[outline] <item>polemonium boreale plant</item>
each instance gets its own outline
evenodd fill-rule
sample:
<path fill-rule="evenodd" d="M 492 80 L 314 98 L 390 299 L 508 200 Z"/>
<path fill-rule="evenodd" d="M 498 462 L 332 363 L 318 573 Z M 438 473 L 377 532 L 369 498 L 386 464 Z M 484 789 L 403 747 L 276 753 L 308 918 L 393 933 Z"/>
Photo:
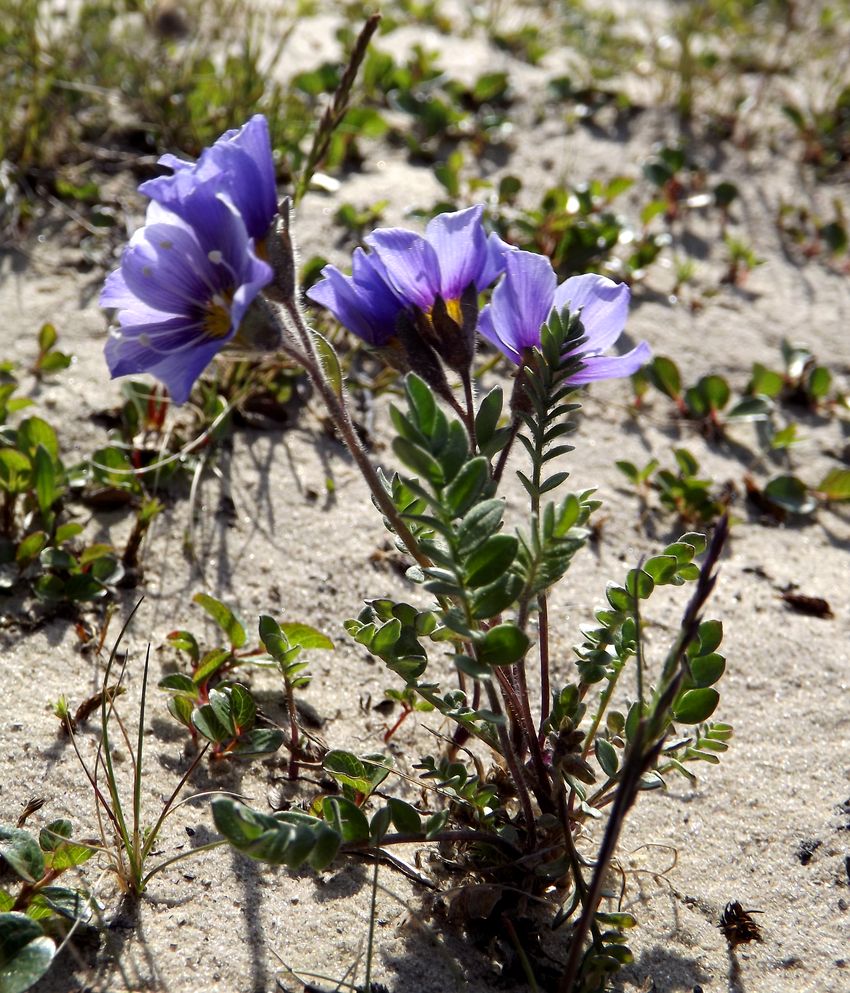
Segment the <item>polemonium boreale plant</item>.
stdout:
<path fill-rule="evenodd" d="M 599 276 L 578 276 L 558 287 L 547 259 L 511 250 L 486 235 L 478 206 L 438 216 L 422 235 L 397 229 L 372 233 L 368 252 L 356 254 L 350 278 L 331 268 L 311 295 L 366 340 L 381 347 L 397 336 L 420 342 L 443 379 L 413 366 L 404 383 L 405 404 L 390 409 L 398 471 L 377 469 L 353 427 L 338 359 L 331 344 L 311 329 L 297 293 L 288 207 L 284 206 L 267 241 L 274 274 L 264 293 L 280 329 L 283 352 L 305 368 L 362 473 L 386 524 L 409 559 L 409 598 L 376 597 L 345 628 L 401 682 L 403 699 L 430 707 L 451 729 L 437 753 L 420 758 L 423 785 L 438 788 L 415 804 L 388 794 L 391 758 L 336 749 L 324 755 L 324 770 L 338 785 L 303 811 L 263 812 L 225 796 L 212 801 L 217 829 L 241 852 L 270 863 L 321 868 L 348 853 L 433 842 L 453 851 L 451 889 L 456 894 L 485 880 L 492 888 L 486 916 L 515 945 L 518 890 L 548 912 L 560 945 L 538 960 L 531 947 L 519 950 L 529 985 L 573 993 L 599 991 L 631 956 L 624 940 L 635 918 L 603 905 L 603 885 L 625 817 L 640 791 L 662 787 L 669 773 L 692 777 L 691 763 L 718 760 L 731 730 L 710 720 L 719 700 L 715 685 L 724 671 L 720 622 L 702 619 L 726 528 L 720 524 L 700 568 L 694 561 L 707 547 L 705 536 L 689 532 L 606 588 L 603 605 L 576 635 L 573 657 L 552 665 L 549 599 L 587 538 L 590 519 L 600 504 L 591 491 L 565 490 L 576 391 L 585 383 L 633 372 L 650 354 L 644 343 L 622 357 L 602 355 L 620 336 L 627 316 L 628 290 Z M 642 641 L 644 603 L 659 585 L 697 584 L 668 652 L 656 662 Z M 519 366 L 507 410 L 501 384 L 474 399 L 469 364 L 480 332 Z M 529 499 L 524 512 L 510 512 L 501 491 L 515 438 L 515 469 Z M 266 617 L 259 633 L 272 659 L 289 664 L 291 649 Z M 448 380 L 456 375 L 466 388 L 465 408 L 453 402 Z M 605 810 L 610 813 L 595 856 L 591 826 Z M 479 294 L 502 271 L 502 278 L 479 319 Z M 132 290 L 149 285 L 131 255 Z M 216 186 L 214 200 L 240 216 L 227 194 Z M 244 222 L 245 252 L 255 258 Z M 136 336 L 146 334 L 141 317 L 134 326 Z M 458 914 L 463 914 L 463 896 L 454 897 Z M 206 187 L 196 176 L 194 196 Z"/>

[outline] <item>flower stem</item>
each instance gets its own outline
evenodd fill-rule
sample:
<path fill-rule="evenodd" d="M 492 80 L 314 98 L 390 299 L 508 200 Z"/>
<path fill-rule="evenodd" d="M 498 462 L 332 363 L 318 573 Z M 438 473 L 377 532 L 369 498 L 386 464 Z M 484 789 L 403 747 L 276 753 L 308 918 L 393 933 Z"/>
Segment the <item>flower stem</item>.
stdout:
<path fill-rule="evenodd" d="M 549 662 L 549 637 L 548 614 L 548 597 L 544 591 L 538 597 L 538 623 L 540 668 L 541 720 L 538 740 L 542 746 L 543 736 L 543 727 L 550 713 L 551 701 Z"/>
<path fill-rule="evenodd" d="M 307 352 L 301 359 L 309 376 L 320 393 L 325 404 L 348 449 L 371 491 L 376 502 L 411 555 L 421 567 L 426 568 L 432 564 L 429 558 L 422 553 L 417 541 L 401 517 L 381 482 L 360 440 L 350 416 L 344 395 L 338 395 L 328 382 L 310 331 L 307 326 L 299 306 L 293 299 L 283 305 L 299 340 Z"/>
<path fill-rule="evenodd" d="M 536 843 L 536 831 L 534 814 L 530 796 L 528 792 L 522 767 L 516 756 L 506 728 L 503 722 L 498 722 L 497 729 L 503 755 L 508 765 L 513 780 L 516 786 L 527 827 L 528 835 L 526 845 L 528 850 L 533 849 Z M 501 702 L 491 679 L 484 680 L 490 707 L 495 714 L 503 716 Z"/>

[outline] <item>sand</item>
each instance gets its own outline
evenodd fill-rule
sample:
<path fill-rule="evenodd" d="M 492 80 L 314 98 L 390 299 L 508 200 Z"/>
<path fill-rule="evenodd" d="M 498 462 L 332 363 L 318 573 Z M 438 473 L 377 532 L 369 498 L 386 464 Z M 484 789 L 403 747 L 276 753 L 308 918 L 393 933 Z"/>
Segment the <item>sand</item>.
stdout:
<path fill-rule="evenodd" d="M 848 846 L 850 782 L 848 510 L 837 505 L 778 527 L 762 520 L 743 498 L 744 473 L 762 482 L 780 470 L 760 453 L 751 425 L 733 428 L 732 443 L 707 442 L 657 393 L 635 419 L 622 382 L 596 384 L 585 399 L 574 451 L 566 460 L 575 490 L 595 485 L 605 502 L 599 543 L 582 553 L 552 601 L 555 672 L 568 677 L 572 646 L 602 600 L 606 584 L 682 530 L 667 511 L 644 520 L 613 459 L 671 463 L 673 447 L 690 448 L 710 479 L 735 485 L 734 526 L 708 615 L 723 619 L 728 666 L 717 716 L 736 728 L 720 766 L 700 768 L 697 785 L 671 778 L 668 790 L 642 796 L 624 831 L 619 857 L 626 886 L 622 904 L 641 921 L 632 943 L 637 961 L 619 977 L 617 989 L 754 993 L 839 993 L 850 988 Z M 312 684 L 302 695 L 322 719 L 321 734 L 331 747 L 378 751 L 388 719 L 373 709 L 392 680 L 341 628 L 366 597 L 389 595 L 422 601 L 385 559 L 386 535 L 350 458 L 323 430 L 315 398 L 287 430 L 238 429 L 198 491 L 193 557 L 183 550 L 189 501 L 175 500 L 155 522 L 144 548 L 142 585 L 118 593 L 120 619 L 146 594 L 125 641 L 130 653 L 122 711 L 134 728 L 146 644 L 152 646 L 143 801 L 149 823 L 185 768 L 192 752 L 154 683 L 177 659 L 165 636 L 177 627 L 215 636 L 191 596 L 202 590 L 229 602 L 243 618 L 254 641 L 258 613 L 310 623 L 335 638 L 336 652 L 314 655 Z M 318 875 L 265 867 L 222 847 L 164 871 L 137 905 L 121 898 L 110 875 L 88 869 L 86 879 L 103 902 L 104 939 L 99 950 L 66 951 L 36 989 L 41 993 L 78 990 L 251 991 L 300 988 L 283 963 L 332 987 L 356 966 L 362 982 L 372 869 L 364 863 L 341 863 Z M 740 287 L 721 283 L 725 265 L 717 219 L 693 213 L 681 229 L 702 252 L 694 284 L 672 303 L 670 263 L 656 265 L 636 290 L 627 336 L 675 358 L 688 382 L 713 371 L 743 391 L 753 361 L 776 367 L 782 338 L 806 342 L 847 390 L 850 367 L 848 278 L 815 260 L 802 265 L 783 251 L 774 220 L 782 200 L 846 198 L 846 185 L 814 186 L 776 118 L 765 108 L 765 130 L 751 148 L 700 146 L 712 180 L 734 180 L 742 195 L 732 210 L 733 228 L 765 260 Z M 120 400 L 120 384 L 109 382 L 101 351 L 107 331 L 96 297 L 109 264 L 85 265 L 76 222 L 50 207 L 23 242 L 0 255 L 0 307 L 6 316 L 0 358 L 32 363 L 38 326 L 52 320 L 73 367 L 42 385 L 23 372 L 24 387 L 60 431 L 66 464 L 86 456 L 105 439 L 93 416 Z M 39 605 L 10 598 L 0 602 L 3 685 L 1 797 L 7 823 L 33 794 L 46 797 L 43 821 L 67 815 L 83 837 L 96 831 L 93 796 L 51 709 L 61 693 L 76 705 L 100 685 L 104 659 L 85 652 L 68 618 L 42 619 Z M 521 174 L 529 199 L 547 187 L 620 174 L 635 176 L 654 144 L 676 133 L 670 111 L 647 108 L 622 131 L 573 126 L 548 102 L 544 87 L 559 53 L 532 68 L 476 37 L 449 40 L 444 61 L 460 76 L 481 66 L 506 69 L 520 92 L 507 161 L 481 160 L 482 175 Z M 380 872 L 373 978 L 393 991 L 504 988 L 492 958 L 442 917 L 431 893 L 386 866 Z M 303 258 L 319 252 L 344 266 L 331 218 L 338 204 L 389 200 L 385 223 L 400 223 L 410 207 L 426 206 L 442 194 L 428 166 L 410 164 L 400 150 L 381 145 L 358 172 L 343 175 L 337 194 L 308 194 L 295 221 Z M 847 456 L 847 418 L 800 413 L 802 442 L 791 454 L 794 473 L 814 483 Z M 239 791 L 261 810 L 285 779 L 282 757 L 252 764 L 201 768 L 192 787 Z M 158 846 L 164 859 L 215 833 L 206 799 L 183 806 L 168 823 Z M 730 952 L 716 924 L 730 900 L 758 910 L 764 940 Z M 658 665 L 684 606 L 682 595 L 663 597 L 649 611 L 649 663 Z M 399 769 L 410 773 L 418 756 L 435 750 L 428 714 L 408 721 L 391 746 Z M 89 514 L 81 509 L 88 535 L 123 545 L 131 522 L 122 512 Z M 825 619 L 792 612 L 779 595 L 790 588 L 828 599 L 834 616 Z M 265 710 L 282 720 L 280 688 L 269 674 L 256 672 L 249 679 Z M 392 468 L 385 398 L 376 403 L 374 460 Z M 318 26 L 306 21 L 293 37 L 294 65 L 316 58 Z M 142 219 L 143 199 L 114 180 L 131 228 Z M 438 42 L 430 28 L 403 28 L 379 43 Z M 84 757 L 94 755 L 97 727 L 89 721 L 79 738 Z M 583 842 L 589 856 L 601 835 L 597 830 Z M 508 505 L 522 508 L 516 487 Z"/>

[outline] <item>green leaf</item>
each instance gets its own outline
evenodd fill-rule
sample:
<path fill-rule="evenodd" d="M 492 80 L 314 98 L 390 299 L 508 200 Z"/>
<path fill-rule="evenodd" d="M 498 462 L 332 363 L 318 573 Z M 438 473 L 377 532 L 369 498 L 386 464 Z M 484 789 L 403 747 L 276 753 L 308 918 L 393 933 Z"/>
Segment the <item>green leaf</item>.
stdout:
<path fill-rule="evenodd" d="M 808 386 L 809 393 L 815 400 L 825 399 L 828 395 L 832 382 L 832 378 L 831 374 L 827 368 L 820 366 L 816 366 L 809 375 Z"/>
<path fill-rule="evenodd" d="M 369 782 L 364 765 L 354 754 L 343 750 L 334 749 L 327 752 L 322 763 L 323 769 L 341 784 L 348 785 L 358 792 L 363 793 L 368 791 Z"/>
<path fill-rule="evenodd" d="M 606 590 L 606 597 L 610 605 L 616 610 L 625 613 L 631 613 L 634 609 L 634 599 L 625 589 L 615 584 L 609 584 Z"/>
<path fill-rule="evenodd" d="M 90 573 L 74 574 L 67 578 L 64 584 L 64 595 L 69 601 L 80 602 L 101 599 L 107 595 L 106 587 Z"/>
<path fill-rule="evenodd" d="M 521 578 L 514 574 L 510 573 L 477 590 L 471 600 L 470 608 L 473 618 L 480 620 L 491 619 L 506 610 L 517 600 L 523 589 L 524 584 Z"/>
<path fill-rule="evenodd" d="M 19 565 L 24 566 L 32 561 L 38 556 L 45 546 L 48 539 L 47 534 L 43 531 L 35 531 L 30 534 L 20 542 L 15 554 L 15 560 Z"/>
<path fill-rule="evenodd" d="M 388 808 L 393 825 L 400 833 L 417 834 L 422 831 L 422 826 L 420 814 L 413 806 L 397 798 L 389 798 L 388 803 Z"/>
<path fill-rule="evenodd" d="M 48 513 L 59 494 L 59 487 L 57 483 L 57 471 L 51 456 L 43 445 L 39 444 L 36 449 L 33 461 L 33 478 L 39 509 L 43 515 Z"/>
<path fill-rule="evenodd" d="M 751 378 L 747 388 L 747 392 L 754 395 L 761 395 L 771 398 L 777 397 L 782 391 L 784 384 L 784 379 L 781 373 L 769 369 L 759 363 L 753 363 Z"/>
<path fill-rule="evenodd" d="M 183 694 L 196 700 L 198 696 L 198 690 L 197 686 L 191 677 L 183 673 L 172 673 L 162 678 L 158 684 L 159 688 L 172 692 Z"/>
<path fill-rule="evenodd" d="M 96 854 L 96 850 L 82 843 L 67 841 L 58 845 L 45 859 L 46 868 L 60 872 L 80 865 L 86 862 Z"/>
<path fill-rule="evenodd" d="M 238 649 L 244 646 L 247 636 L 244 628 L 231 609 L 220 601 L 204 593 L 198 593 L 191 599 L 207 612 L 223 631 L 228 638 L 233 649 Z"/>
<path fill-rule="evenodd" d="M 481 399 L 475 421 L 476 437 L 480 449 L 488 454 L 494 454 L 487 452 L 489 443 L 494 437 L 503 406 L 503 392 L 501 386 L 497 386 L 492 389 Z"/>
<path fill-rule="evenodd" d="M 372 638 L 369 648 L 375 654 L 383 657 L 391 654 L 401 636 L 402 628 L 401 621 L 397 618 L 393 618 L 377 630 Z"/>
<path fill-rule="evenodd" d="M 463 654 L 456 654 L 454 657 L 455 664 L 460 671 L 476 680 L 481 680 L 487 678 L 491 675 L 491 668 L 482 662 L 467 655 Z"/>
<path fill-rule="evenodd" d="M 188 653 L 196 665 L 200 657 L 200 651 L 198 643 L 195 637 L 191 632 L 183 630 L 170 632 L 167 636 L 167 640 L 177 649 Z"/>
<path fill-rule="evenodd" d="M 47 352 L 53 347 L 57 340 L 57 332 L 55 326 L 50 323 L 44 323 L 39 331 L 38 338 L 38 347 L 41 352 Z"/>
<path fill-rule="evenodd" d="M 239 758 L 254 758 L 274 753 L 279 749 L 286 739 L 286 735 L 280 729 L 263 727 L 264 728 L 254 728 L 246 733 L 241 734 L 237 743 L 228 753 Z"/>
<path fill-rule="evenodd" d="M 465 563 L 465 585 L 469 588 L 474 589 L 491 583 L 506 572 L 516 556 L 519 541 L 514 535 L 496 534 L 491 537 L 471 555 Z"/>
<path fill-rule="evenodd" d="M 402 437 L 396 437 L 392 443 L 393 451 L 403 464 L 414 471 L 418 475 L 423 477 L 433 486 L 441 486 L 444 482 L 443 469 L 439 462 L 429 453 L 419 446 Z"/>
<path fill-rule="evenodd" d="M 366 796 L 370 795 L 387 776 L 390 770 L 391 760 L 383 756 L 365 756 L 362 760 L 351 753 L 341 750 L 330 750 L 323 759 L 323 768 L 342 785 L 348 786 L 356 792 Z"/>
<path fill-rule="evenodd" d="M 726 413 L 726 420 L 750 421 L 765 420 L 770 416 L 774 405 L 766 396 L 755 396 L 753 397 L 744 397 L 734 404 Z"/>
<path fill-rule="evenodd" d="M 656 356 L 647 370 L 648 377 L 655 387 L 672 399 L 676 400 L 681 394 L 681 378 L 678 368 L 673 360 L 663 356 Z"/>
<path fill-rule="evenodd" d="M 223 743 L 233 737 L 232 730 L 228 724 L 223 724 L 212 704 L 208 703 L 196 708 L 192 711 L 191 718 L 192 725 L 202 736 L 215 743 Z M 177 703 L 177 699 L 171 702 Z"/>
<path fill-rule="evenodd" d="M 814 512 L 817 505 L 815 500 L 811 495 L 806 485 L 799 478 L 789 475 L 780 475 L 770 480 L 763 489 L 763 496 L 775 505 L 788 512 L 800 515 L 807 515 Z"/>
<path fill-rule="evenodd" d="M 229 689 L 230 715 L 233 723 L 237 731 L 247 731 L 253 726 L 256 716 L 256 704 L 250 692 L 242 684 L 235 683 Z"/>
<path fill-rule="evenodd" d="M 330 342 L 321 334 L 314 330 L 312 332 L 317 351 L 320 357 L 326 378 L 336 396 L 341 398 L 343 391 L 343 375 L 338 355 Z"/>
<path fill-rule="evenodd" d="M 280 662 L 290 649 L 290 643 L 283 633 L 277 621 L 269 615 L 261 615 L 258 622 L 259 636 L 262 643 L 271 656 Z"/>
<path fill-rule="evenodd" d="M 713 619 L 709 619 L 700 623 L 698 631 L 699 637 L 699 655 L 706 655 L 715 651 L 722 641 L 723 635 L 723 627 L 720 621 Z"/>
<path fill-rule="evenodd" d="M 701 688 L 710 687 L 721 678 L 725 670 L 726 661 L 723 656 L 713 652 L 690 660 L 690 666 L 695 686 Z"/>
<path fill-rule="evenodd" d="M 530 645 L 530 641 L 526 634 L 516 625 L 509 623 L 504 623 L 490 628 L 477 643 L 477 656 L 479 661 L 488 665 L 509 665 L 515 663 L 525 655 Z"/>
<path fill-rule="evenodd" d="M 65 593 L 65 584 L 58 576 L 52 575 L 42 575 L 33 583 L 33 590 L 36 596 L 41 600 L 48 603 L 55 603 L 64 599 Z"/>
<path fill-rule="evenodd" d="M 816 488 L 819 494 L 828 501 L 840 502 L 850 500 L 850 469 L 834 468 L 828 472 Z"/>
<path fill-rule="evenodd" d="M 59 351 L 54 351 L 43 356 L 37 364 L 37 371 L 42 374 L 48 374 L 60 371 L 70 367 L 72 361 L 72 357 Z"/>
<path fill-rule="evenodd" d="M 595 754 L 598 762 L 604 772 L 609 779 L 614 777 L 617 773 L 619 764 L 616 748 L 606 739 L 597 737 L 594 743 Z"/>
<path fill-rule="evenodd" d="M 605 926 L 618 929 L 630 929 L 637 926 L 637 921 L 635 917 L 629 913 L 617 912 L 606 913 L 598 911 L 595 915 L 596 922 Z"/>
<path fill-rule="evenodd" d="M 70 522 L 61 525 L 56 529 L 55 536 L 55 544 L 59 546 L 82 533 L 84 529 L 83 525 L 77 522 Z"/>
<path fill-rule="evenodd" d="M 57 914 L 70 920 L 86 922 L 92 919 L 94 908 L 92 900 L 85 894 L 69 888 L 57 886 L 48 886 L 39 890 L 27 909 L 27 915 L 33 918 L 48 918 Z"/>
<path fill-rule="evenodd" d="M 707 544 L 707 539 L 706 535 L 698 532 L 688 532 L 680 536 L 676 544 L 686 544 L 691 546 L 694 551 L 694 555 L 698 555 L 705 551 Z"/>
<path fill-rule="evenodd" d="M 430 387 L 417 374 L 410 372 L 405 379 L 405 389 L 416 426 L 421 433 L 427 438 L 431 437 L 438 422 L 440 412 Z"/>
<path fill-rule="evenodd" d="M 33 883 L 41 879 L 45 871 L 44 858 L 41 850 L 33 837 L 25 830 L 0 825 L 0 855 L 14 872 L 27 882 Z"/>
<path fill-rule="evenodd" d="M 636 597 L 640 599 L 646 599 L 652 594 L 655 584 L 651 575 L 643 569 L 633 569 L 628 572 L 626 582 L 626 589 L 632 599 Z"/>
<path fill-rule="evenodd" d="M 261 813 L 229 797 L 216 797 L 212 803 L 213 817 L 217 830 L 238 850 L 252 858 L 272 864 L 297 868 L 306 860 L 318 871 L 331 863 L 339 848 L 341 837 L 326 822 L 299 811 L 282 812 L 273 816 Z"/>
<path fill-rule="evenodd" d="M 72 825 L 70 821 L 66 819 L 57 819 L 40 830 L 39 837 L 39 846 L 43 852 L 52 852 L 60 845 L 71 837 L 72 831 Z"/>
<path fill-rule="evenodd" d="M 444 507 L 450 512 L 452 517 L 461 517 L 468 512 L 488 486 L 490 482 L 489 461 L 481 455 L 467 462 L 457 474 L 443 494 Z"/>
<path fill-rule="evenodd" d="M 46 421 L 38 417 L 31 417 L 22 421 L 17 430 L 17 440 L 19 449 L 33 458 L 39 445 L 44 447 L 52 460 L 58 460 L 59 454 L 59 446 L 57 434 L 53 427 Z"/>
<path fill-rule="evenodd" d="M 626 460 L 617 460 L 615 463 L 616 467 L 620 470 L 633 485 L 637 485 L 640 481 L 638 467 L 633 463 Z"/>
<path fill-rule="evenodd" d="M 459 524 L 457 530 L 457 550 L 461 558 L 465 558 L 481 545 L 501 527 L 505 506 L 504 500 L 500 498 L 493 498 L 479 503 L 469 511 Z"/>
<path fill-rule="evenodd" d="M 199 660 L 199 664 L 193 674 L 193 680 L 196 685 L 200 685 L 205 683 L 224 665 L 232 659 L 232 655 L 230 651 L 226 649 L 215 649 L 208 652 Z"/>
<path fill-rule="evenodd" d="M 685 691 L 677 700 L 673 708 L 673 718 L 681 723 L 689 725 L 696 725 L 708 719 L 716 708 L 719 701 L 719 693 L 712 688 L 699 688 Z"/>
<path fill-rule="evenodd" d="M 46 936 L 37 922 L 20 913 L 1 913 L 0 918 L 0 993 L 22 993 L 36 983 L 47 972 L 55 953 L 55 943 Z"/>
<path fill-rule="evenodd" d="M 450 814 L 450 810 L 446 809 L 436 813 L 429 817 L 425 824 L 425 830 L 426 840 L 432 840 L 445 826 L 448 821 Z"/>
<path fill-rule="evenodd" d="M 196 698 L 190 699 L 189 697 L 180 695 L 169 699 L 167 704 L 167 708 L 173 717 L 189 729 L 193 729 L 192 716 L 194 709 L 194 701 Z"/>
<path fill-rule="evenodd" d="M 723 410 L 729 401 L 731 393 L 728 383 L 723 377 L 716 375 L 708 375 L 699 380 L 697 388 L 707 403 L 710 409 L 714 411 Z"/>
<path fill-rule="evenodd" d="M 679 567 L 678 559 L 672 555 L 658 555 L 646 560 L 643 566 L 644 571 L 651 576 L 655 583 L 661 585 L 671 582 L 675 576 Z"/>
<path fill-rule="evenodd" d="M 0 448 L 0 489 L 10 493 L 19 494 L 25 492 L 29 487 L 31 472 L 31 464 L 27 456 L 13 448 Z"/>
<path fill-rule="evenodd" d="M 336 797 L 324 797 L 322 801 L 322 811 L 324 818 L 341 837 L 344 843 L 353 843 L 368 841 L 370 837 L 369 824 L 362 810 L 352 801 L 342 796 Z"/>
<path fill-rule="evenodd" d="M 296 622 L 286 622 L 280 625 L 280 629 L 286 637 L 292 646 L 298 646 L 306 650 L 333 650 L 335 646 L 333 641 L 327 636 L 310 625 Z"/>

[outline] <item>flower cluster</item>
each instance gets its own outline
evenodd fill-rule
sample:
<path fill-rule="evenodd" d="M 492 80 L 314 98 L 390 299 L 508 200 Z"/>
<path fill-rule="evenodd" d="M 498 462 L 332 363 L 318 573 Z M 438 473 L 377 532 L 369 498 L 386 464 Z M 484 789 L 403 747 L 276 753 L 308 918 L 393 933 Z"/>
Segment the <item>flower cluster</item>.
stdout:
<path fill-rule="evenodd" d="M 402 369 L 414 369 L 445 396 L 450 396 L 443 366 L 468 379 L 478 333 L 519 365 L 529 349 L 540 344 L 540 330 L 554 308 L 580 311 L 585 338 L 576 356 L 583 366 L 570 380 L 575 384 L 631 374 L 650 358 L 646 342 L 622 356 L 604 356 L 623 331 L 629 306 L 629 288 L 598 275 L 574 276 L 559 286 L 548 258 L 516 249 L 484 230 L 481 205 L 435 216 L 422 235 L 401 228 L 377 229 L 365 239 L 369 251 L 354 251 L 351 276 L 330 265 L 306 296 L 331 311 L 338 321 Z M 166 385 L 175 403 L 185 402 L 196 379 L 218 351 L 234 338 L 254 301 L 275 275 L 267 260 L 265 241 L 276 212 L 275 175 L 266 120 L 258 114 L 239 130 L 226 133 L 193 164 L 165 154 L 159 161 L 173 173 L 143 183 L 139 190 L 151 198 L 144 226 L 136 232 L 101 294 L 100 305 L 118 310 L 118 324 L 105 349 L 112 376 L 149 371 Z M 496 283 L 490 303 L 479 313 L 479 296 Z"/>
<path fill-rule="evenodd" d="M 511 248 L 494 234 L 487 237 L 480 219 L 484 208 L 479 206 L 437 216 L 427 226 L 424 237 L 402 229 L 377 230 L 365 239 L 372 253 L 355 250 L 351 277 L 330 266 L 323 268 L 323 279 L 307 292 L 309 298 L 331 310 L 337 320 L 372 346 L 385 347 L 406 332 L 412 322 L 417 332 L 450 366 L 461 371 L 471 360 L 472 333 L 476 330 L 518 365 L 527 350 L 540 344 L 540 331 L 553 309 L 580 311 L 586 339 L 579 350 L 583 368 L 569 379 L 575 385 L 630 375 L 650 359 L 650 349 L 644 341 L 622 357 L 602 355 L 619 339 L 626 322 L 630 297 L 628 287 L 596 274 L 573 276 L 558 287 L 556 276 L 547 257 Z M 489 304 L 478 314 L 478 295 L 500 278 Z"/>
<path fill-rule="evenodd" d="M 193 164 L 166 154 L 159 161 L 174 173 L 143 183 L 139 190 L 151 198 L 144 226 L 135 233 L 122 257 L 120 268 L 109 276 L 100 298 L 101 306 L 118 310 L 118 324 L 106 346 L 106 358 L 112 377 L 149 371 L 166 385 L 175 403 L 185 403 L 196 379 L 219 350 L 233 338 L 256 296 L 272 280 L 272 269 L 264 260 L 264 239 L 276 212 L 275 177 L 267 123 L 259 114 L 239 130 L 226 133 Z"/>

